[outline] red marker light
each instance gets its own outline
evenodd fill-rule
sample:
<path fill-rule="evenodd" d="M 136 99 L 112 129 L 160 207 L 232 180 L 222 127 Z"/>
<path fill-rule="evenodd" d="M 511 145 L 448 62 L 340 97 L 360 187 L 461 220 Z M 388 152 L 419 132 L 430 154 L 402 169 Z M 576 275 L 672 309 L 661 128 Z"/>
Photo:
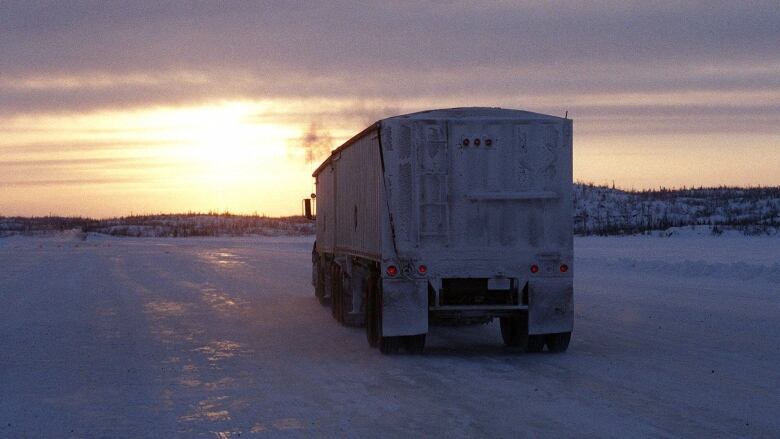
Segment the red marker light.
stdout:
<path fill-rule="evenodd" d="M 537 273 L 539 271 L 539 267 L 535 264 L 530 267 L 530 271 L 533 273 Z"/>
<path fill-rule="evenodd" d="M 389 276 L 393 277 L 397 275 L 398 273 L 398 268 L 393 265 L 391 265 L 387 267 L 386 271 Z"/>
<path fill-rule="evenodd" d="M 479 146 L 481 142 L 479 138 L 475 138 L 477 139 L 474 139 L 474 144 L 475 146 Z"/>
<path fill-rule="evenodd" d="M 419 273 L 421 274 L 425 274 L 427 271 L 427 267 L 424 265 L 420 265 L 418 268 Z"/>
<path fill-rule="evenodd" d="M 485 145 L 487 146 L 491 146 L 492 144 L 492 139 L 489 138 L 485 140 Z"/>
<path fill-rule="evenodd" d="M 463 140 L 463 146 L 468 146 L 470 142 L 468 138 L 464 139 Z"/>
<path fill-rule="evenodd" d="M 568 266 L 566 264 L 562 264 L 560 267 L 560 271 L 563 273 L 567 272 L 568 270 Z"/>

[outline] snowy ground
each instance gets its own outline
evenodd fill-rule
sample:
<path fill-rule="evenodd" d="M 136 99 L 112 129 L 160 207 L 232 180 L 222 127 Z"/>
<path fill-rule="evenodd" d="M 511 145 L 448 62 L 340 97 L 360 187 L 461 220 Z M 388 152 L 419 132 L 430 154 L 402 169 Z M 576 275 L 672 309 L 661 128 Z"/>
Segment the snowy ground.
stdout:
<path fill-rule="evenodd" d="M 583 238 L 576 239 L 576 329 L 568 354 L 521 354 L 503 348 L 496 325 L 454 329 L 433 328 L 425 357 L 385 356 L 367 346 L 363 330 L 340 327 L 314 299 L 309 282 L 310 238 L 147 239 L 90 237 L 86 242 L 66 237 L 0 239 L 0 437 L 312 437 L 638 437 L 779 437 L 780 425 L 780 238 L 684 236 L 671 237 Z"/>

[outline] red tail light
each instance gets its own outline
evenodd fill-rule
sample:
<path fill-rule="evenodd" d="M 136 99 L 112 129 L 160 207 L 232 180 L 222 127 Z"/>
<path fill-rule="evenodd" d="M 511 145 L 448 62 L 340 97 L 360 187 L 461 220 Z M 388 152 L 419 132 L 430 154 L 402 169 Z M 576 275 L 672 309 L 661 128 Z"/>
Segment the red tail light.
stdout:
<path fill-rule="evenodd" d="M 481 142 L 479 138 L 474 139 L 474 142 L 473 142 L 475 146 L 479 146 Z"/>
<path fill-rule="evenodd" d="M 530 271 L 533 273 L 537 273 L 539 271 L 539 267 L 535 264 L 530 267 Z"/>
<path fill-rule="evenodd" d="M 470 142 L 468 138 L 464 139 L 463 140 L 463 146 L 468 146 Z"/>
<path fill-rule="evenodd" d="M 560 267 L 560 271 L 563 273 L 567 272 L 569 267 L 565 264 L 562 264 Z"/>
<path fill-rule="evenodd" d="M 397 275 L 398 274 L 398 270 L 396 266 L 392 265 L 391 265 L 387 267 L 386 271 L 389 276 L 393 277 Z"/>
<path fill-rule="evenodd" d="M 418 268 L 418 272 L 421 274 L 425 274 L 427 271 L 427 267 L 424 265 L 420 265 Z"/>

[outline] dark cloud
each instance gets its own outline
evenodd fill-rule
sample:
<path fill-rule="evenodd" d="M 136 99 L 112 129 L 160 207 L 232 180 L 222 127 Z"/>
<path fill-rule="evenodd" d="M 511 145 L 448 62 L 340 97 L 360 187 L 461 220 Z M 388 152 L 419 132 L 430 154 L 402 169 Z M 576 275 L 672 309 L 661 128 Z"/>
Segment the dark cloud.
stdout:
<path fill-rule="evenodd" d="M 351 117 L 365 125 L 372 119 L 411 108 L 459 105 L 498 105 L 561 113 L 568 108 L 583 117 L 597 117 L 611 110 L 595 105 L 575 106 L 587 94 L 721 92 L 764 92 L 780 102 L 780 13 L 776 1 L 739 2 L 717 1 L 663 2 L 468 2 L 464 1 L 300 2 L 131 2 L 94 1 L 54 2 L 19 1 L 0 3 L 0 114 L 86 111 L 159 105 L 183 105 L 225 99 L 316 99 L 353 100 L 356 104 Z M 671 111 L 663 101 L 634 111 L 661 116 L 673 111 L 700 110 L 694 97 Z M 708 112 L 739 112 L 727 104 Z M 297 120 L 322 120 L 311 113 Z M 779 115 L 776 105 L 761 113 Z"/>
<path fill-rule="evenodd" d="M 125 2 L 19 2 L 4 2 L 3 49 L 17 59 L 2 63 L 11 70 L 39 67 L 46 71 L 97 70 L 199 69 L 203 66 L 228 66 L 255 71 L 282 67 L 315 75 L 349 71 L 375 72 L 378 67 L 401 66 L 417 71 L 438 67 L 548 65 L 629 62 L 716 62 L 724 59 L 753 61 L 777 57 L 776 44 L 780 36 L 776 1 L 752 2 L 705 1 L 673 2 L 426 2 L 398 1 L 364 2 L 167 2 L 147 1 Z"/>
<path fill-rule="evenodd" d="M 780 104 L 760 105 L 732 105 L 720 103 L 715 105 L 604 105 L 600 106 L 586 105 L 574 105 L 569 108 L 569 115 L 574 119 L 578 134 L 592 135 L 617 134 L 625 135 L 670 134 L 682 134 L 692 132 L 750 134 L 777 134 L 780 126 Z"/>

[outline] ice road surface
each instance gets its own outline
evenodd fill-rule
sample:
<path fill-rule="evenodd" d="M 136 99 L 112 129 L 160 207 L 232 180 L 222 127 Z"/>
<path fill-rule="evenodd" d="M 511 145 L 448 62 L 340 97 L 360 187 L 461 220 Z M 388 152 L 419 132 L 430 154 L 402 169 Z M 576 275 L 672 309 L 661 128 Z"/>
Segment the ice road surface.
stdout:
<path fill-rule="evenodd" d="M 61 237 L 0 239 L 0 438 L 194 437 L 582 437 L 780 437 L 780 238 L 674 236 L 576 239 L 576 314 L 574 338 L 567 354 L 524 354 L 503 348 L 496 324 L 464 328 L 432 328 L 425 356 L 385 356 L 367 346 L 363 330 L 340 327 L 315 300 L 310 283 L 311 238 L 122 239 L 91 236 L 85 242 Z"/>

